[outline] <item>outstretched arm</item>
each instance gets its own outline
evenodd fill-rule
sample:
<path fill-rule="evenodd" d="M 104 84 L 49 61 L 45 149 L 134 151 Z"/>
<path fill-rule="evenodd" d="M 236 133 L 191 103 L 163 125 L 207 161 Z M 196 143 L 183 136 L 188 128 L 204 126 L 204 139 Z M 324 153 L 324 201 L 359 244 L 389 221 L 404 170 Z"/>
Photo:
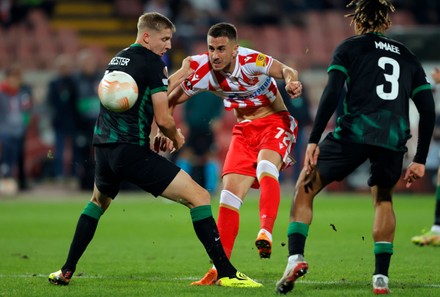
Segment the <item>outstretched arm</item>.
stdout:
<path fill-rule="evenodd" d="M 296 98 L 300 96 L 302 92 L 302 85 L 298 78 L 298 71 L 282 63 L 275 59 L 274 59 L 268 73 L 270 76 L 276 79 L 284 79 L 286 87 L 285 87 L 287 92 L 291 98 Z"/>

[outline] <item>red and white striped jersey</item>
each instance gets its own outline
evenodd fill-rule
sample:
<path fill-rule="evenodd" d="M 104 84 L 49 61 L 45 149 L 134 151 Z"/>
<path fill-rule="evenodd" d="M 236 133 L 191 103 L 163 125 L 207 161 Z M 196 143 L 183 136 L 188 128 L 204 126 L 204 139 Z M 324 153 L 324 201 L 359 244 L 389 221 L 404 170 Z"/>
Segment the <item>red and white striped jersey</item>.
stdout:
<path fill-rule="evenodd" d="M 196 70 L 189 78 L 182 82 L 181 86 L 185 93 L 190 96 L 202 91 L 210 91 L 223 98 L 224 106 L 227 110 L 238 108 L 245 108 L 263 106 L 268 106 L 275 100 L 278 91 L 275 79 L 269 76 L 268 73 L 273 61 L 272 57 L 266 55 L 251 49 L 239 47 L 234 70 L 232 73 L 226 73 L 222 71 L 213 71 L 212 67 L 209 61 L 208 53 L 192 56 L 191 68 Z"/>

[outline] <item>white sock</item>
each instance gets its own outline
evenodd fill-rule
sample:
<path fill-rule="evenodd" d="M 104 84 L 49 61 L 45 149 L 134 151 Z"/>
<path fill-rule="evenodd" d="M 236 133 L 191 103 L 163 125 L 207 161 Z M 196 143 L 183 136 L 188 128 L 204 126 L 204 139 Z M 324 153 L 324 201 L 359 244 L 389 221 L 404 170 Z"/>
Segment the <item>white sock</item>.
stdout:
<path fill-rule="evenodd" d="M 265 233 L 270 240 L 271 242 L 272 240 L 272 235 L 268 230 L 264 229 L 260 229 L 259 233 L 257 234 Z"/>

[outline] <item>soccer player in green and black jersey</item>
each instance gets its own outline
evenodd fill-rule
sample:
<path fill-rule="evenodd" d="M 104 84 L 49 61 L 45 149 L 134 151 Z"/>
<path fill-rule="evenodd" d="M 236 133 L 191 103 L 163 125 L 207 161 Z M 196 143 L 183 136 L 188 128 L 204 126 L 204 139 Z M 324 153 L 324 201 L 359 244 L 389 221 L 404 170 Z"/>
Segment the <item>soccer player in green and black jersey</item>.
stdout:
<path fill-rule="evenodd" d="M 314 197 L 329 183 L 342 180 L 366 160 L 370 161 L 370 177 L 368 181 L 374 201 L 375 216 L 373 230 L 375 261 L 375 269 L 373 275 L 373 293 L 378 294 L 388 294 L 388 271 L 393 248 L 394 235 L 396 222 L 392 204 L 393 190 L 400 177 L 407 141 L 410 137 L 409 108 L 409 98 L 413 101 L 420 115 L 417 151 L 405 174 L 406 186 L 410 187 L 414 181 L 424 176 L 426 159 L 435 122 L 435 108 L 430 86 L 421 65 L 416 57 L 402 44 L 383 35 L 391 25 L 390 14 L 395 9 L 388 0 L 354 0 L 348 6 L 356 5 L 354 13 L 349 15 L 353 17 L 356 36 L 346 39 L 335 49 L 328 71 L 328 82 L 322 95 L 306 152 L 304 167 L 296 186 L 296 192 L 293 200 L 288 231 L 289 258 L 286 269 L 276 288 L 279 293 L 286 293 L 293 289 L 295 280 L 307 272 L 308 264 L 304 259 L 305 242 L 312 219 L 312 206 Z M 338 118 L 335 130 L 329 134 L 318 144 L 329 120 L 336 108 L 344 86 L 348 86 L 344 102 L 344 114 Z"/>
<path fill-rule="evenodd" d="M 174 164 L 158 154 L 158 150 L 178 150 L 184 145 L 184 137 L 176 125 L 169 109 L 167 92 L 168 88 L 172 89 L 189 75 L 189 63 L 186 63 L 168 80 L 167 69 L 161 57 L 171 48 L 171 39 L 175 29 L 174 24 L 166 17 L 157 13 L 145 13 L 139 17 L 136 43 L 118 53 L 110 62 L 106 71 L 122 71 L 132 75 L 138 86 L 139 95 L 133 107 L 125 112 L 117 113 L 109 111 L 101 105 L 100 113 L 95 128 L 94 139 L 96 166 L 94 191 L 91 199 L 80 216 L 66 262 L 60 270 L 49 275 L 49 282 L 60 285 L 68 285 L 76 269 L 77 263 L 94 235 L 99 219 L 117 195 L 122 181 L 130 182 L 155 196 L 161 196 L 183 204 L 189 208 L 195 232 L 219 271 L 218 285 L 233 287 L 259 287 L 263 286 L 238 271 L 229 261 L 222 247 L 218 230 L 212 215 L 209 193 L 199 185 L 186 173 Z M 154 150 L 150 149 L 150 135 L 153 118 L 164 137 L 159 137 L 154 146 Z"/>

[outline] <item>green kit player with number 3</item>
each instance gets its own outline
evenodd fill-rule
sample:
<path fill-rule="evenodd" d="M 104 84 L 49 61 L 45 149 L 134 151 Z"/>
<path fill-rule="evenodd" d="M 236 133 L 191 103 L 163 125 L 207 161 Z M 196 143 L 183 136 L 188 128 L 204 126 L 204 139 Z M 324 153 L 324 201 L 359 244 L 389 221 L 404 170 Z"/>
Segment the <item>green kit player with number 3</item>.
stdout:
<path fill-rule="evenodd" d="M 372 195 L 375 213 L 373 229 L 375 268 L 373 275 L 373 293 L 378 294 L 388 294 L 388 271 L 393 248 L 393 244 L 396 222 L 392 204 L 393 190 L 401 175 L 404 156 L 407 150 L 406 143 L 410 137 L 409 106 L 411 97 L 420 115 L 416 154 L 406 170 L 404 178 L 408 188 L 416 180 L 424 176 L 426 159 L 434 126 L 435 114 L 434 103 L 430 85 L 423 69 L 416 57 L 402 44 L 386 37 L 384 32 L 391 26 L 390 13 L 395 10 L 389 0 L 354 0 L 348 6 L 355 6 L 355 12 L 350 14 L 356 35 L 343 41 L 335 50 L 328 69 L 328 82 L 323 92 L 306 152 L 304 166 L 296 186 L 296 192 L 293 200 L 288 231 L 289 256 L 287 266 L 283 275 L 276 285 L 276 290 L 280 293 L 286 293 L 293 289 L 294 282 L 308 271 L 308 264 L 304 259 L 305 242 L 312 219 L 312 206 L 314 197 L 329 183 L 342 180 L 365 161 L 370 160 L 370 176 L 368 180 Z M 344 102 L 344 114 L 338 118 L 336 128 L 320 142 L 321 136 L 338 104 L 344 85 L 348 88 Z"/>

